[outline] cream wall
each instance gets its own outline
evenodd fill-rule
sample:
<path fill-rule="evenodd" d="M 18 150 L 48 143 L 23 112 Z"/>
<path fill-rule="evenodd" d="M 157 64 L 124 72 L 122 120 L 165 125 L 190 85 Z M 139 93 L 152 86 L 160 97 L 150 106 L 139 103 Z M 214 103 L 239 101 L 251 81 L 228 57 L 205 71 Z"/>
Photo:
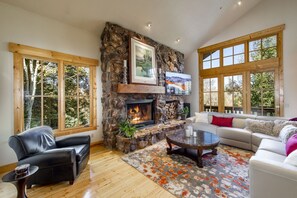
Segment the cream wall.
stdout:
<path fill-rule="evenodd" d="M 40 48 L 87 57 L 97 59 L 99 58 L 99 36 L 48 18 L 43 17 L 9 5 L 0 2 L 0 88 L 0 166 L 11 163 L 16 162 L 16 157 L 14 152 L 8 145 L 8 139 L 13 133 L 13 55 L 7 49 L 8 42 L 18 43 Z M 91 135 L 92 142 L 102 140 L 103 135 L 101 122 L 102 120 L 102 109 L 100 101 L 102 95 L 101 84 L 101 71 L 99 67 L 97 69 L 97 78 L 98 118 L 98 130 L 82 133 Z"/>
<path fill-rule="evenodd" d="M 188 56 L 185 60 L 185 68 L 184 72 L 188 74 L 191 74 L 192 80 L 192 91 L 190 96 L 186 96 L 185 98 L 185 102 L 190 103 L 191 107 L 191 116 L 195 116 L 195 112 L 199 112 L 199 79 L 198 60 L 198 55 L 197 51 L 194 51 L 193 53 Z"/>
<path fill-rule="evenodd" d="M 297 0 L 264 0 L 238 20 L 218 35 L 213 38 L 202 46 L 206 46 L 227 40 L 265 29 L 282 24 L 286 24 L 286 27 L 284 31 L 284 38 L 283 42 L 284 52 L 284 85 L 285 107 L 284 111 L 285 113 L 285 117 L 292 117 L 297 116 L 297 93 L 296 88 L 297 80 L 296 76 L 297 72 L 297 44 L 296 40 L 297 30 L 297 25 L 296 21 L 297 17 Z M 186 61 L 186 68 L 191 67 L 195 64 L 198 65 L 198 58 L 196 61 L 190 56 Z M 191 95 L 191 101 L 195 101 L 196 95 Z M 197 108 L 191 110 L 195 111 L 200 110 Z M 192 76 L 199 74 L 197 73 L 192 73 Z M 193 85 L 199 83 L 193 81 Z"/>

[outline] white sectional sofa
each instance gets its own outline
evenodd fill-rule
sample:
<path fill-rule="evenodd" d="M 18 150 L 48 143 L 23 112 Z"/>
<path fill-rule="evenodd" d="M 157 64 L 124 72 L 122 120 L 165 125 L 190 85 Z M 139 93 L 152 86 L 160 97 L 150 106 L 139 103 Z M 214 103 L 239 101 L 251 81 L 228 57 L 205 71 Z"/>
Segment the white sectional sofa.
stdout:
<path fill-rule="evenodd" d="M 286 158 L 285 151 L 285 146 L 283 143 L 268 139 L 263 139 L 261 143 L 259 148 L 255 154 L 250 160 L 249 168 L 250 186 L 250 198 L 297 198 L 297 166 L 288 165 L 283 162 Z"/>
<path fill-rule="evenodd" d="M 285 121 L 288 119 L 277 117 L 267 117 L 251 115 L 223 114 L 224 113 L 208 113 L 208 123 L 202 122 L 196 122 L 195 117 L 188 118 L 188 122 L 190 122 L 195 130 L 203 130 L 217 134 L 220 138 L 222 144 L 233 146 L 244 149 L 254 151 L 255 155 L 251 158 L 249 163 L 250 191 L 250 198 L 297 198 L 297 165 L 295 166 L 283 163 L 286 158 L 285 145 L 280 140 L 277 135 L 273 136 L 245 129 L 247 120 L 247 118 L 258 120 L 272 121 L 277 124 L 279 119 Z M 220 117 L 233 117 L 232 127 L 220 127 L 211 124 L 213 115 Z M 272 130 L 278 130 L 281 128 L 274 125 Z"/>
<path fill-rule="evenodd" d="M 272 121 L 277 120 L 288 120 L 282 117 L 270 117 L 250 115 L 234 114 L 215 113 L 211 112 L 212 113 L 208 113 L 208 123 L 200 122 L 196 122 L 195 116 L 187 119 L 192 122 L 192 127 L 193 125 L 194 130 L 202 130 L 210 132 L 216 134 L 220 137 L 222 144 L 226 144 L 232 146 L 256 152 L 260 144 L 262 139 L 271 139 L 280 142 L 279 138 L 277 137 L 257 132 L 253 132 L 245 129 L 246 125 L 246 119 L 248 118 L 258 120 Z M 232 127 L 221 127 L 214 125 L 210 124 L 212 121 L 212 115 L 219 117 L 233 117 Z"/>

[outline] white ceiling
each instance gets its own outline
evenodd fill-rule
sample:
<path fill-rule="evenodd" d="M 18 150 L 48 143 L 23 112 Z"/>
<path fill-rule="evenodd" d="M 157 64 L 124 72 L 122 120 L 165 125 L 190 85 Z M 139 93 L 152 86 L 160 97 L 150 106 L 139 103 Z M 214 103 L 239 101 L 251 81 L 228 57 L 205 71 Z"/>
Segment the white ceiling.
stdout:
<path fill-rule="evenodd" d="M 1 1 L 50 18 L 84 29 L 98 35 L 98 40 L 106 21 L 118 24 L 124 27 L 142 34 L 183 53 L 187 56 L 225 28 L 233 23 L 262 0 L 242 0 L 242 5 L 238 7 L 237 0 L 0 0 Z M 145 26 L 148 22 L 152 22 L 152 27 L 149 31 Z M 174 42 L 178 38 L 182 40 L 178 43 Z"/>

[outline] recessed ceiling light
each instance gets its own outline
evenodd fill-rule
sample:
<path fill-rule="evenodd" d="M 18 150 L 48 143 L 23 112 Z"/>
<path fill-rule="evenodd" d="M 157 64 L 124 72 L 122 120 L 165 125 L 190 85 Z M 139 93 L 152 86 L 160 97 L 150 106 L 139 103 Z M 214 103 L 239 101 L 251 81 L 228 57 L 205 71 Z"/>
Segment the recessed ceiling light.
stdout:
<path fill-rule="evenodd" d="M 146 26 L 147 26 L 148 30 L 149 29 L 152 27 L 152 23 L 150 22 L 148 22 Z"/>
<path fill-rule="evenodd" d="M 178 38 L 174 41 L 177 43 L 178 43 L 182 40 L 179 38 Z"/>
<path fill-rule="evenodd" d="M 242 6 L 242 1 L 240 0 L 236 3 L 240 6 L 241 4 Z"/>

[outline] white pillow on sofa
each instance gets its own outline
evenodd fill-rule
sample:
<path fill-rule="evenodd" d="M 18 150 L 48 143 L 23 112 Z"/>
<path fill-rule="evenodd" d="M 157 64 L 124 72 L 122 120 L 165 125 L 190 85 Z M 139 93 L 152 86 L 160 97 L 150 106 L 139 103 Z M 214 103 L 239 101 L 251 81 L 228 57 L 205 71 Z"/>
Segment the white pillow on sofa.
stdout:
<path fill-rule="evenodd" d="M 297 150 L 296 150 L 292 152 L 291 152 L 286 158 L 284 162 L 284 163 L 289 164 L 295 166 L 297 166 Z"/>
<path fill-rule="evenodd" d="M 199 113 L 195 112 L 195 122 L 209 123 L 208 122 L 208 113 Z"/>
<path fill-rule="evenodd" d="M 280 130 L 279 139 L 283 142 L 281 143 L 286 143 L 291 136 L 297 133 L 297 127 L 296 127 L 292 125 L 286 125 L 286 127 L 285 125 L 281 131 Z"/>

